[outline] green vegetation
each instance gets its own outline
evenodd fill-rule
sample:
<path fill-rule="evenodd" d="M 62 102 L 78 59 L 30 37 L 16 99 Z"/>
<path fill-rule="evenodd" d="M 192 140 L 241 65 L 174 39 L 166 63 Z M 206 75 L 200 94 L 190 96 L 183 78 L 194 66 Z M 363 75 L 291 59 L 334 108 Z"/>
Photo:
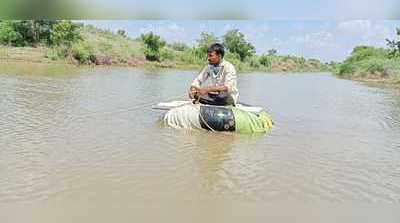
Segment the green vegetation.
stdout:
<path fill-rule="evenodd" d="M 240 30 L 234 29 L 236 30 L 231 30 L 226 33 L 223 37 L 223 40 L 224 44 L 228 51 L 239 56 L 239 60 L 243 62 L 246 58 L 251 57 L 255 55 L 255 47 L 250 43 L 245 40 L 245 35 L 238 31 Z"/>
<path fill-rule="evenodd" d="M 396 58 L 400 57 L 400 40 L 392 40 L 386 39 L 387 43 L 388 47 L 389 45 L 390 51 L 389 56 L 392 58 Z M 396 33 L 399 39 L 400 39 L 400 28 L 397 28 L 396 31 Z"/>
<path fill-rule="evenodd" d="M 5 59 L 11 61 L 17 61 L 76 64 L 101 65 L 143 66 L 158 67 L 164 67 L 190 69 L 198 69 L 206 63 L 206 55 L 208 46 L 213 43 L 219 42 L 225 45 L 227 50 L 225 58 L 236 66 L 237 71 L 293 72 L 307 72 L 328 70 L 330 66 L 322 63 L 317 60 L 307 59 L 291 56 L 282 56 L 274 49 L 270 49 L 266 55 L 256 55 L 254 46 L 246 40 L 245 35 L 238 30 L 229 30 L 220 38 L 211 33 L 203 32 L 193 47 L 179 42 L 167 43 L 159 36 L 153 33 L 142 34 L 139 38 L 135 39 L 130 38 L 125 30 L 120 29 L 115 32 L 100 29 L 90 25 L 84 25 L 68 21 L 26 20 L 14 21 L 0 21 L 0 59 Z"/>
<path fill-rule="evenodd" d="M 400 40 L 387 40 L 389 49 L 366 46 L 361 46 L 355 47 L 350 56 L 342 63 L 336 66 L 335 73 L 340 77 L 355 79 L 384 82 L 389 83 L 400 83 Z M 397 34 L 400 38 L 400 29 L 397 29 Z"/>
<path fill-rule="evenodd" d="M 145 46 L 144 54 L 145 54 L 147 60 L 152 61 L 160 61 L 161 55 L 161 51 L 166 44 L 166 42 L 161 39 L 161 37 L 156 35 L 151 32 L 150 33 L 141 35 L 141 39 Z M 165 53 L 163 54 L 167 55 L 171 54 Z M 170 56 L 165 57 L 170 59 Z"/>
<path fill-rule="evenodd" d="M 80 33 L 81 39 L 73 43 L 70 50 L 69 57 L 73 63 L 84 64 L 107 65 L 132 63 L 131 59 L 142 54 L 141 49 L 141 44 L 126 37 L 120 34 L 115 34 L 110 31 L 98 29 L 92 26 L 84 26 L 80 28 Z"/>

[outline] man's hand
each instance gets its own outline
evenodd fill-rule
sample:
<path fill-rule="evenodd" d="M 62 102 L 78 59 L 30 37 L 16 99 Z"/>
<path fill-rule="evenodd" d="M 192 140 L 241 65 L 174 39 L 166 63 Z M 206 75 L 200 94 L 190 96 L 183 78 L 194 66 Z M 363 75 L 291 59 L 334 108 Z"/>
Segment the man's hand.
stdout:
<path fill-rule="evenodd" d="M 206 89 L 199 89 L 198 88 L 197 93 L 199 93 L 199 94 L 204 96 L 208 94 L 208 90 Z"/>
<path fill-rule="evenodd" d="M 190 99 L 194 99 L 195 94 L 198 93 L 198 88 L 197 88 L 193 86 L 189 89 L 188 94 L 188 95 Z"/>

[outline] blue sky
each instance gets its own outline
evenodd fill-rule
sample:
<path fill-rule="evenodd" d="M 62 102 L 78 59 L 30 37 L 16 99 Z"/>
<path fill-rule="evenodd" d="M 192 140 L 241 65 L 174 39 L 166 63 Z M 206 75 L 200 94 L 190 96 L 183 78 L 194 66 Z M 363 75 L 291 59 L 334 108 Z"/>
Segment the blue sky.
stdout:
<path fill-rule="evenodd" d="M 107 0 L 85 0 L 79 2 L 88 6 L 87 8 L 96 12 L 102 12 L 103 17 L 116 18 L 151 18 L 184 19 L 213 19 L 217 18 L 232 19 L 232 17 L 246 19 L 274 19 L 285 20 L 292 19 L 343 20 L 366 19 L 400 19 L 400 2 L 397 0 L 322 0 L 317 1 L 313 0 L 237 0 L 233 1 L 229 0 L 203 0 L 199 1 L 181 0 L 169 0 L 165 1 L 153 0 L 115 0 L 111 1 Z"/>
<path fill-rule="evenodd" d="M 387 38 L 391 39 L 395 38 L 395 28 L 400 26 L 400 20 L 358 20 L 336 21 L 306 21 L 292 20 L 288 21 L 264 20 L 113 20 L 109 21 L 103 20 L 89 20 L 84 23 L 113 31 L 120 29 L 125 29 L 130 37 L 138 37 L 142 33 L 153 31 L 169 42 L 183 42 L 189 45 L 195 44 L 199 36 L 202 31 L 211 32 L 218 36 L 222 36 L 227 30 L 234 29 L 238 29 L 245 34 L 248 41 L 255 45 L 258 54 L 262 54 L 273 48 L 278 50 L 279 54 L 290 55 L 303 56 L 307 58 L 316 58 L 325 61 L 340 61 L 347 57 L 355 46 L 360 45 L 369 45 L 381 47 L 385 47 Z"/>

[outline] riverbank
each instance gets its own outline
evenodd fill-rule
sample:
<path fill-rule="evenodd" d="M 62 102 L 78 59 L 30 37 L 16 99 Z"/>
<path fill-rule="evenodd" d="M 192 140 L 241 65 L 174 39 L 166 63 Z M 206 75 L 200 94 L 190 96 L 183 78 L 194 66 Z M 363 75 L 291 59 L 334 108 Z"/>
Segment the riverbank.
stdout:
<path fill-rule="evenodd" d="M 18 47 L 0 46 L 0 70 L 4 70 L 5 65 L 16 65 L 16 69 L 19 68 L 18 64 L 33 64 L 37 66 L 42 65 L 42 67 L 46 66 L 54 66 L 61 65 L 65 67 L 69 66 L 72 68 L 82 68 L 98 66 L 123 67 L 131 67 L 140 68 L 159 69 L 168 68 L 166 69 L 189 70 L 198 70 L 202 68 L 206 62 L 200 63 L 186 63 L 180 60 L 166 60 L 158 62 L 148 61 L 145 59 L 144 55 L 138 55 L 123 59 L 117 58 L 120 56 L 103 54 L 95 62 L 87 64 L 81 64 L 75 59 L 70 57 L 64 58 L 59 58 L 55 59 L 48 56 L 53 50 L 53 49 L 44 46 L 34 47 Z M 330 71 L 330 67 L 316 60 L 308 60 L 287 56 L 275 56 L 270 59 L 268 66 L 259 65 L 255 66 L 234 60 L 227 59 L 233 63 L 239 72 L 258 72 L 281 73 L 287 73 L 318 72 Z"/>
<path fill-rule="evenodd" d="M 376 84 L 382 84 L 399 88 L 400 86 L 400 58 L 398 57 L 391 56 L 389 49 L 371 47 L 369 46 L 360 46 L 355 48 L 350 56 L 344 61 L 336 66 L 334 70 L 334 74 L 339 77 L 342 78 L 371 83 Z"/>
<path fill-rule="evenodd" d="M 202 33 L 203 43 L 190 47 L 182 43 L 167 43 L 162 40 L 158 44 L 162 44 L 157 51 L 157 60 L 150 60 L 148 54 L 149 46 L 144 43 L 142 38 L 132 38 L 126 35 L 124 31 L 119 30 L 115 32 L 109 30 L 105 30 L 89 25 L 70 23 L 58 23 L 59 27 L 70 28 L 68 33 L 64 29 L 58 30 L 54 29 L 59 35 L 49 37 L 36 43 L 26 43 L 22 38 L 20 45 L 15 44 L 0 45 L 0 61 L 52 64 L 67 64 L 75 66 L 115 66 L 148 68 L 169 68 L 181 70 L 200 70 L 206 63 L 206 47 L 212 39 L 211 34 L 206 34 Z M 332 66 L 315 59 L 306 59 L 302 57 L 298 57 L 286 55 L 278 55 L 276 50 L 271 53 L 262 55 L 250 54 L 246 58 L 241 58 L 238 53 L 228 51 L 225 55 L 226 60 L 234 64 L 238 72 L 256 72 L 281 73 L 318 72 L 329 71 Z M 76 36 L 73 40 L 66 41 L 71 33 Z M 56 41 L 58 36 L 61 40 Z M 154 35 L 153 38 L 160 38 Z"/>

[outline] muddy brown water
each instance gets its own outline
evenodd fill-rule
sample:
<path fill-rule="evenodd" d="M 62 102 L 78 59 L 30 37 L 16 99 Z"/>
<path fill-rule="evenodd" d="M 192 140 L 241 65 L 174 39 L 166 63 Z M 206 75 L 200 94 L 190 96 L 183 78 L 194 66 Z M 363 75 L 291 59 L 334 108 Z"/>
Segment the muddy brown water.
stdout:
<path fill-rule="evenodd" d="M 239 79 L 240 101 L 267 108 L 276 123 L 270 135 L 245 135 L 176 130 L 164 127 L 158 122 L 163 112 L 150 109 L 152 104 L 172 99 L 183 99 L 187 87 L 194 75 L 192 71 L 146 71 L 137 69 L 111 68 L 85 71 L 79 74 L 63 75 L 46 75 L 0 74 L 0 217 L 7 222 L 114 222 L 185 221 L 199 222 L 244 220 L 250 218 L 257 222 L 263 222 L 267 219 L 282 219 L 291 222 L 318 222 L 321 216 L 332 220 L 344 215 L 332 214 L 331 208 L 319 208 L 317 212 L 307 205 L 319 203 L 337 206 L 335 210 L 348 211 L 343 205 L 362 204 L 380 204 L 397 205 L 400 201 L 400 99 L 394 90 L 367 86 L 360 83 L 338 79 L 327 73 L 282 75 L 257 73 L 241 75 Z M 400 218 L 393 209 L 383 209 L 376 215 L 371 212 L 361 212 L 365 218 L 349 214 L 351 222 L 386 218 L 387 222 L 397 222 Z"/>

